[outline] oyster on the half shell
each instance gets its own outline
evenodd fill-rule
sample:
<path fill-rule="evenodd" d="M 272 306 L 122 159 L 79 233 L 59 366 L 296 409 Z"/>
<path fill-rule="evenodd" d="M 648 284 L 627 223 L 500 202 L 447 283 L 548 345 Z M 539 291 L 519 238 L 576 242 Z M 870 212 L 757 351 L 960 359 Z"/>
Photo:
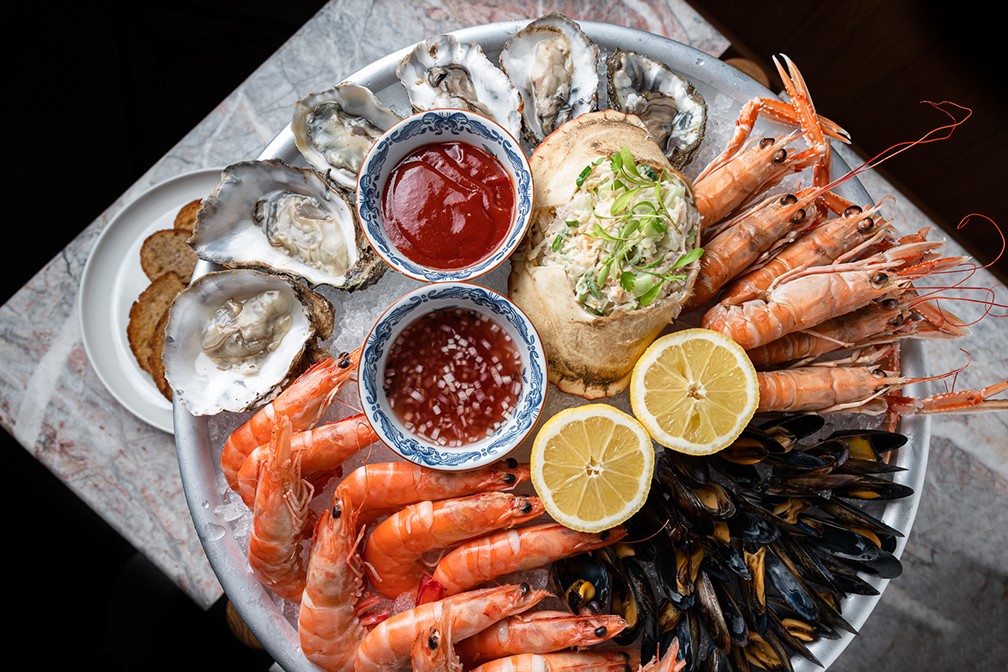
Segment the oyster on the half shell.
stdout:
<path fill-rule="evenodd" d="M 520 93 L 523 103 L 523 129 L 529 142 L 536 144 L 565 122 L 578 115 L 596 109 L 598 100 L 599 74 L 599 49 L 574 21 L 555 12 L 532 21 L 508 39 L 499 56 L 500 65 Z"/>
<path fill-rule="evenodd" d="M 371 90 L 360 84 L 344 81 L 329 89 L 309 94 L 296 102 L 291 127 L 296 146 L 308 163 L 334 181 L 337 185 L 350 190 L 354 190 L 360 167 L 370 147 L 381 134 L 400 120 L 399 115 L 379 100 Z"/>
<path fill-rule="evenodd" d="M 342 191 L 332 187 L 315 169 L 293 166 L 277 159 L 240 162 L 226 167 L 217 186 L 201 203 L 189 243 L 200 258 L 229 267 L 253 268 L 292 275 L 314 286 L 324 285 L 349 290 L 365 286 L 376 280 L 387 267 L 370 246 L 359 225 L 356 211 Z"/>
<path fill-rule="evenodd" d="M 675 72 L 665 64 L 636 52 L 616 49 L 606 61 L 608 76 L 608 92 L 610 104 L 613 109 L 636 115 L 642 120 L 673 166 L 680 170 L 689 163 L 699 148 L 706 128 L 707 106 L 703 97 L 692 83 Z"/>
<path fill-rule="evenodd" d="M 173 391 L 173 398 L 181 402 L 194 415 L 213 415 L 224 411 L 241 412 L 272 399 L 319 354 L 318 344 L 331 336 L 334 320 L 333 307 L 326 298 L 288 277 L 249 269 L 225 269 L 198 276 L 176 296 L 170 308 L 166 327 L 163 358 L 166 378 Z"/>
<path fill-rule="evenodd" d="M 520 95 L 508 76 L 487 57 L 478 43 L 460 41 L 451 34 L 435 35 L 421 42 L 398 63 L 396 74 L 407 93 L 412 107 L 417 112 L 440 108 L 464 109 L 488 117 L 506 129 L 516 138 L 520 137 L 521 128 L 522 102 Z"/>

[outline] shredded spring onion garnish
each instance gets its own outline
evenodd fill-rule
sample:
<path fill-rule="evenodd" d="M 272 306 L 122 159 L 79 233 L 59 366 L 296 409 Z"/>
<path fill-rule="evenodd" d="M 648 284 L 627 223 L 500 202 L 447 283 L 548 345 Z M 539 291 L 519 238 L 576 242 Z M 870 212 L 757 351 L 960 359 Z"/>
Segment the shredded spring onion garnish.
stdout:
<path fill-rule="evenodd" d="M 637 164 L 626 146 L 610 157 L 601 157 L 585 167 L 576 178 L 577 190 L 570 204 L 561 209 L 549 232 L 552 236 L 549 248 L 552 256 L 566 267 L 576 286 L 577 299 L 590 311 L 599 315 L 607 315 L 617 308 L 634 309 L 648 306 L 680 287 L 687 277 L 683 270 L 702 256 L 702 248 L 693 248 L 699 230 L 699 218 L 688 194 L 688 187 L 679 177 L 663 170 L 660 175 L 649 165 Z"/>

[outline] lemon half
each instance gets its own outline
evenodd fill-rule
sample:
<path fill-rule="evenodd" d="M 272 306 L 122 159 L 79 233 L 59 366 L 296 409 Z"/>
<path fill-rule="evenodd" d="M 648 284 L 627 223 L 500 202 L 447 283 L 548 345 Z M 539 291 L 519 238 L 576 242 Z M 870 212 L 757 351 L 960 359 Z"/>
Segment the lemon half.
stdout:
<path fill-rule="evenodd" d="M 603 403 L 593 403 L 564 409 L 545 422 L 537 434 L 531 450 L 530 463 L 532 483 L 546 510 L 558 523 L 575 530 L 585 532 L 601 532 L 623 523 L 643 505 L 649 491 L 653 473 L 655 450 L 649 433 L 638 420 L 613 406 Z"/>
<path fill-rule="evenodd" d="M 692 328 L 662 336 L 649 346 L 635 365 L 631 375 L 630 395 L 633 412 L 657 443 L 673 450 L 694 455 L 713 454 L 730 445 L 739 435 L 755 414 L 759 400 L 759 388 L 756 371 L 745 350 L 733 340 L 719 332 L 702 328 Z"/>

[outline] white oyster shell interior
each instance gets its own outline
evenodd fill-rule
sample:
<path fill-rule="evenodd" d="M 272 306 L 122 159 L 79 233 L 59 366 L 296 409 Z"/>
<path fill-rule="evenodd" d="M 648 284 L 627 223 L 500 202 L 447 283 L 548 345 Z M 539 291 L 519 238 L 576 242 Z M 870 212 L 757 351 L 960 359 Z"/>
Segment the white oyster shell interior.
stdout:
<path fill-rule="evenodd" d="M 275 395 L 289 380 L 317 333 L 311 308 L 305 305 L 289 279 L 250 269 L 211 271 L 194 279 L 174 300 L 168 318 L 164 351 L 165 376 L 173 391 L 173 397 L 185 405 L 193 415 L 211 415 L 224 411 L 241 412 Z"/>
<path fill-rule="evenodd" d="M 437 108 L 465 109 L 490 118 L 505 128 L 516 138 L 520 137 L 521 129 L 522 100 L 518 91 L 506 74 L 487 57 L 478 43 L 460 41 L 449 33 L 432 37 L 421 42 L 401 60 L 397 68 L 397 76 L 407 93 L 414 111 L 425 111 Z"/>
<path fill-rule="evenodd" d="M 328 285 L 340 288 L 354 281 L 350 274 L 362 256 L 362 245 L 366 244 L 359 232 L 355 213 L 343 193 L 330 186 L 314 169 L 296 167 L 278 160 L 259 160 L 236 163 L 224 169 L 219 183 L 202 204 L 189 242 L 200 258 L 230 267 L 254 268 L 290 274 L 302 278 L 312 285 Z"/>
<path fill-rule="evenodd" d="M 378 136 L 400 120 L 400 116 L 384 104 L 365 86 L 351 82 L 342 82 L 331 88 L 305 96 L 296 102 L 291 127 L 296 146 L 308 163 L 331 179 L 340 186 L 351 190 L 355 188 L 358 172 L 367 152 Z"/>

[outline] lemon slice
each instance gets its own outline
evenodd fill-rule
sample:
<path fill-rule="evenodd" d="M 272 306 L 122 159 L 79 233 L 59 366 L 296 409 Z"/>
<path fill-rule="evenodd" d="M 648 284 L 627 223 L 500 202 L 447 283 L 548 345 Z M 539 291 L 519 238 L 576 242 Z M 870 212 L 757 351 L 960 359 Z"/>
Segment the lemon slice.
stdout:
<path fill-rule="evenodd" d="M 653 473 L 655 450 L 650 436 L 644 426 L 633 417 L 609 404 L 593 403 L 564 409 L 545 422 L 537 434 L 531 450 L 530 465 L 532 483 L 546 510 L 558 523 L 575 530 L 585 532 L 601 532 L 623 523 L 643 505 L 649 490 Z"/>
<path fill-rule="evenodd" d="M 631 375 L 630 390 L 631 406 L 636 417 L 642 422 L 656 442 L 672 450 L 694 455 L 706 455 L 718 452 L 732 443 L 739 435 L 754 415 L 759 402 L 759 387 L 755 369 L 745 350 L 730 338 L 716 331 L 700 328 L 692 328 L 662 336 L 649 346 L 636 363 Z"/>

